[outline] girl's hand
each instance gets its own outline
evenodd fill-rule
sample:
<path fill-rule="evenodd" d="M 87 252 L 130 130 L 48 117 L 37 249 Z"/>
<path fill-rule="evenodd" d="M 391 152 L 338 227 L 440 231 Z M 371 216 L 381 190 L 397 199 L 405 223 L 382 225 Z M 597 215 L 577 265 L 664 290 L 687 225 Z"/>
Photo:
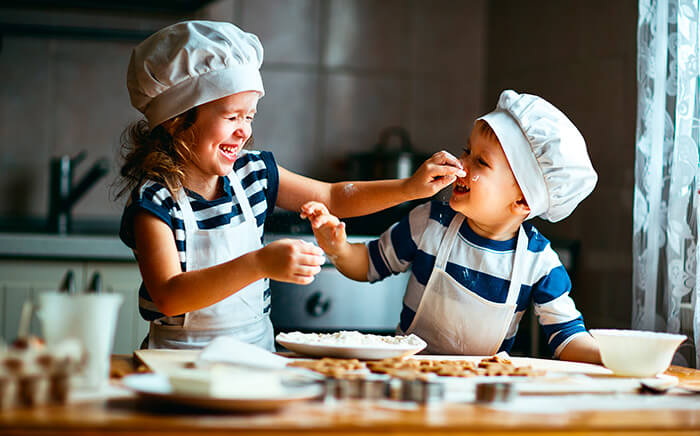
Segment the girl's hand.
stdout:
<path fill-rule="evenodd" d="M 308 218 L 311 224 L 312 229 L 320 247 L 332 258 L 338 255 L 347 244 L 347 237 L 345 229 L 345 224 L 329 212 L 325 205 L 319 202 L 311 201 L 301 206 L 301 218 Z"/>
<path fill-rule="evenodd" d="M 466 177 L 466 174 L 461 163 L 457 158 L 446 151 L 441 151 L 436 153 L 422 164 L 410 178 L 406 179 L 406 187 L 408 192 L 416 198 L 423 198 L 432 196 L 455 181 L 457 177 Z"/>
<path fill-rule="evenodd" d="M 300 240 L 288 239 L 283 239 L 272 242 L 258 251 L 258 261 L 264 276 L 274 280 L 305 285 L 313 282 L 314 276 L 321 271 L 321 266 L 326 260 L 322 250 L 314 244 Z"/>

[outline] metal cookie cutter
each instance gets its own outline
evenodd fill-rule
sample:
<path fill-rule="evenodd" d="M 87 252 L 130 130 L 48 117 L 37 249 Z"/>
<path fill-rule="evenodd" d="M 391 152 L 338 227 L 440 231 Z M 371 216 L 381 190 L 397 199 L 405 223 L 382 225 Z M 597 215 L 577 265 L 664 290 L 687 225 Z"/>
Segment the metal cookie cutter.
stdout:
<path fill-rule="evenodd" d="M 400 379 L 399 396 L 398 400 L 405 401 L 412 401 L 423 404 L 435 403 L 443 400 L 445 396 L 445 385 L 433 380 L 416 378 L 414 379 Z"/>
<path fill-rule="evenodd" d="M 384 375 L 372 374 L 357 374 L 357 375 L 335 378 L 328 377 L 325 381 L 325 394 L 326 398 L 332 398 L 341 400 L 348 399 L 358 399 L 379 400 L 389 397 L 389 383 L 390 377 Z"/>
<path fill-rule="evenodd" d="M 517 390 L 515 384 L 508 382 L 485 382 L 476 384 L 476 402 L 481 403 L 510 402 L 517 396 Z"/>

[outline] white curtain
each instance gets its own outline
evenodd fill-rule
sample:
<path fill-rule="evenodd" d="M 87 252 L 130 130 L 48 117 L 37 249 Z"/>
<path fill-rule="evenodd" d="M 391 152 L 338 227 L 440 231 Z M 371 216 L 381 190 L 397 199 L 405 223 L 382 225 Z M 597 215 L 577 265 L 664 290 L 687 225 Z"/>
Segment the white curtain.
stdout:
<path fill-rule="evenodd" d="M 699 244 L 700 180 L 699 163 L 700 125 L 698 75 L 700 18 L 698 14 L 700 0 L 640 0 L 638 26 L 638 108 L 637 119 L 634 206 L 633 257 L 634 261 L 632 327 L 636 329 L 682 333 L 689 336 L 673 360 L 677 364 L 700 367 L 700 305 L 698 299 L 700 276 L 697 272 L 700 254 Z"/>

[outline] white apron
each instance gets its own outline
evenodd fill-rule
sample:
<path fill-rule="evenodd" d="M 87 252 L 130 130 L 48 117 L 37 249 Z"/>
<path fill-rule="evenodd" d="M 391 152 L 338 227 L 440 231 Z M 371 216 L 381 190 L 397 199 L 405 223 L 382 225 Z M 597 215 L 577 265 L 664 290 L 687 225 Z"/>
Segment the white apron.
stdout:
<path fill-rule="evenodd" d="M 202 348 L 217 336 L 226 335 L 233 336 L 242 341 L 256 345 L 274 352 L 273 328 L 268 314 L 264 314 L 264 292 L 267 288 L 266 279 L 262 279 L 253 283 L 224 299 L 210 306 L 185 314 L 184 324 L 180 326 L 169 326 L 151 321 L 148 348 L 166 348 L 185 349 Z M 186 264 L 189 271 L 205 268 L 225 262 L 262 247 L 261 242 L 257 235 L 257 224 L 247 197 L 237 175 L 232 171 L 228 176 L 243 213 L 244 221 L 235 227 L 204 230 L 198 229 L 195 217 L 184 189 L 180 189 L 177 201 L 183 214 L 186 240 Z M 196 292 L 208 292 L 205 285 Z"/>
<path fill-rule="evenodd" d="M 523 228 L 519 228 L 508 295 L 504 303 L 496 303 L 485 299 L 461 285 L 445 271 L 446 264 L 464 218 L 463 214 L 456 214 L 447 230 L 439 247 L 434 267 L 421 299 L 415 317 L 405 334 L 415 333 L 429 343 L 424 353 L 433 354 L 479 355 L 492 355 L 497 352 L 512 322 L 522 281 L 523 257 L 527 248 L 528 241 Z"/>

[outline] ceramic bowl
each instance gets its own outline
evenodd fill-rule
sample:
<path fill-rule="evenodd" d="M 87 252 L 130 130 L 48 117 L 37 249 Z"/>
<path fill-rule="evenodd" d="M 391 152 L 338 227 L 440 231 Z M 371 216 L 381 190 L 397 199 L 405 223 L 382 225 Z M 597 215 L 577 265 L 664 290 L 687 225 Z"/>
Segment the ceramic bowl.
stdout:
<path fill-rule="evenodd" d="M 591 329 L 590 332 L 597 342 L 599 346 L 603 364 L 617 375 L 637 377 L 653 377 L 665 371 L 670 365 L 675 352 L 679 345 L 687 338 L 683 335 L 648 331 L 605 329 Z"/>

